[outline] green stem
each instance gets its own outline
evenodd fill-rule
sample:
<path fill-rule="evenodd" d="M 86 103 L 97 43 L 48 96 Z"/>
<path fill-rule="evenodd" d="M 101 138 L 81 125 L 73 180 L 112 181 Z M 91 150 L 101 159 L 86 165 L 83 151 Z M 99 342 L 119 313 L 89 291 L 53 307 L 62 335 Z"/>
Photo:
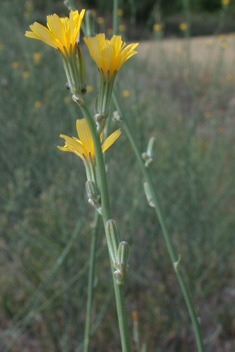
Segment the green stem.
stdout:
<path fill-rule="evenodd" d="M 150 190 L 153 202 L 154 202 L 155 208 L 162 230 L 165 240 L 172 264 L 174 268 L 178 280 L 190 315 L 194 330 L 198 352 L 204 352 L 204 347 L 200 328 L 198 320 L 190 296 L 189 291 L 186 284 L 182 273 L 178 264 L 177 265 L 179 259 L 176 253 L 170 236 L 168 230 L 163 213 L 156 189 L 155 188 L 151 177 L 148 168 L 146 168 L 145 164 L 142 158 L 142 155 L 136 143 L 131 130 L 126 119 L 125 118 L 121 108 L 115 92 L 113 92 L 113 100 L 116 107 L 122 119 L 122 124 L 126 134 L 130 142 L 145 178 Z"/>
<path fill-rule="evenodd" d="M 91 312 L 92 308 L 93 292 L 94 271 L 95 261 L 95 255 L 97 238 L 98 226 L 99 218 L 99 214 L 96 210 L 94 216 L 94 227 L 92 233 L 92 234 L 89 263 L 88 287 L 87 307 L 86 310 L 86 319 L 84 337 L 84 352 L 88 352 L 89 351 L 89 347 L 91 332 Z"/>
<path fill-rule="evenodd" d="M 117 14 L 118 8 L 118 0 L 113 0 L 113 35 L 116 35 L 117 34 L 118 24 L 118 18 Z"/>
<path fill-rule="evenodd" d="M 98 227 L 99 219 L 99 215 L 97 211 L 95 211 L 94 220 L 94 226 L 92 234 L 91 246 L 90 253 L 89 264 L 88 285 L 87 310 L 86 308 L 86 319 L 84 337 L 84 352 L 88 352 L 89 350 L 90 339 L 91 333 L 91 312 L 93 296 L 93 290 L 94 272 L 95 258 L 95 254 L 97 238 Z M 112 119 L 109 117 L 105 127 L 105 135 L 104 139 L 106 139 L 108 134 L 109 127 L 108 122 Z"/>
<path fill-rule="evenodd" d="M 100 190 L 101 194 L 102 214 L 104 225 L 105 226 L 106 222 L 112 218 L 110 209 L 108 189 L 105 168 L 102 150 L 101 147 L 100 138 L 96 130 L 95 123 L 86 106 L 83 102 L 78 106 L 80 106 L 82 112 L 85 117 L 89 127 L 92 137 L 95 151 L 95 155 L 98 175 Z M 122 348 L 122 352 L 130 352 L 130 341 L 126 310 L 124 298 L 124 294 L 123 285 L 118 285 L 115 278 L 113 274 L 112 274 L 114 286 L 116 302 L 117 312 L 118 317 Z M 110 259 L 112 273 L 115 272 Z"/>

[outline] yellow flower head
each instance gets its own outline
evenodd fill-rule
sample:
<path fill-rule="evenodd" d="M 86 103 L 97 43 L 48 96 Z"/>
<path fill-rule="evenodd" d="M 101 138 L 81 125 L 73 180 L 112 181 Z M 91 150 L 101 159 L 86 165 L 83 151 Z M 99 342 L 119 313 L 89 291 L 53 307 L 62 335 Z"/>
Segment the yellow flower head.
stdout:
<path fill-rule="evenodd" d="M 222 4 L 226 6 L 230 3 L 230 0 L 222 0 Z"/>
<path fill-rule="evenodd" d="M 70 47 L 74 48 L 80 31 L 81 23 L 85 12 L 84 8 L 79 15 L 78 10 L 74 11 L 70 11 L 69 17 L 60 18 L 57 14 L 47 16 L 47 28 L 39 23 L 35 22 L 30 26 L 31 31 L 26 31 L 25 35 L 28 37 L 40 40 L 53 47 L 65 54 L 65 50 L 69 54 Z"/>
<path fill-rule="evenodd" d="M 35 51 L 33 55 L 34 63 L 36 66 L 40 61 L 41 56 L 40 52 Z"/>
<path fill-rule="evenodd" d="M 84 40 L 89 50 L 91 56 L 96 63 L 100 70 L 102 70 L 106 77 L 106 75 L 109 70 L 110 76 L 114 73 L 118 71 L 125 61 L 129 59 L 133 55 L 137 53 L 134 49 L 138 46 L 138 43 L 130 44 L 126 46 L 126 43 L 122 41 L 121 36 L 114 35 L 110 40 L 106 39 L 104 34 L 98 34 L 94 37 L 84 38 Z"/>
<path fill-rule="evenodd" d="M 158 32 L 159 31 L 161 30 L 161 24 L 157 23 L 155 23 L 153 27 L 154 31 Z"/>
<path fill-rule="evenodd" d="M 59 136 L 65 139 L 65 147 L 58 146 L 59 149 L 63 151 L 73 152 L 85 161 L 90 159 L 90 158 L 94 160 L 95 154 L 93 142 L 91 134 L 86 119 L 77 120 L 76 126 L 78 135 L 80 139 L 74 137 L 70 137 L 62 134 Z M 114 132 L 106 139 L 102 145 L 102 151 L 104 152 L 114 143 L 121 133 L 120 128 Z M 102 139 L 102 133 L 101 135 L 101 141 Z"/>
<path fill-rule="evenodd" d="M 183 22 L 185 23 L 180 23 L 179 27 L 181 31 L 186 31 L 187 29 L 187 23 Z"/>

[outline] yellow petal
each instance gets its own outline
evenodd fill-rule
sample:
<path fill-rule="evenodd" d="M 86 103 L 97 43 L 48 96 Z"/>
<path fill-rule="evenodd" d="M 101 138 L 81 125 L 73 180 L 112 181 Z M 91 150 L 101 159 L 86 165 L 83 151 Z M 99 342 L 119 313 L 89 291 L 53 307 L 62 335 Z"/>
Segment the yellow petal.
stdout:
<path fill-rule="evenodd" d="M 49 30 L 42 25 L 36 22 L 30 26 L 30 28 L 32 32 L 28 31 L 26 31 L 25 36 L 28 37 L 36 39 L 41 40 L 47 44 L 55 48 L 57 48 L 59 43 L 57 41 L 53 36 Z"/>
<path fill-rule="evenodd" d="M 57 39 L 62 46 L 62 47 L 66 47 L 68 50 L 66 40 L 65 29 L 63 25 L 63 23 L 57 14 L 53 14 L 55 15 L 51 15 L 47 16 L 47 25 L 49 29 L 52 33 L 55 38 L 57 38 Z"/>
<path fill-rule="evenodd" d="M 76 154 L 83 159 L 84 159 L 84 155 L 86 155 L 86 151 L 83 147 L 83 146 L 80 141 L 65 135 L 61 134 L 60 137 L 65 139 L 65 146 L 58 149 L 64 150 L 62 151 L 67 151 L 67 148 L 69 149 L 68 151 L 74 152 Z M 60 149 L 62 148 L 66 148 L 66 150 L 64 149 Z"/>
<path fill-rule="evenodd" d="M 102 152 L 105 152 L 116 140 L 120 135 L 121 134 L 121 130 L 119 129 L 117 130 L 110 135 L 104 142 L 102 146 Z"/>
<path fill-rule="evenodd" d="M 85 151 L 86 151 L 86 157 L 89 158 L 89 155 L 90 153 L 93 158 L 95 155 L 92 137 L 86 120 L 84 117 L 83 119 L 77 120 L 76 124 L 77 130 L 78 135 Z"/>

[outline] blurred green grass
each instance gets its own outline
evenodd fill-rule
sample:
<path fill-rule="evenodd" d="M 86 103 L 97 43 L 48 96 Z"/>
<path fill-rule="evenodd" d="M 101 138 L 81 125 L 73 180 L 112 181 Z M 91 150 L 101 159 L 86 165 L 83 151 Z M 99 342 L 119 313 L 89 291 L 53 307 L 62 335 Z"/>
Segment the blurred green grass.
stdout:
<path fill-rule="evenodd" d="M 66 82 L 61 60 L 56 51 L 42 43 L 25 39 L 24 33 L 30 23 L 45 15 L 32 10 L 26 14 L 25 3 L 14 0 L 10 5 L 6 0 L 0 3 L 1 23 L 0 67 L 1 71 L 0 113 L 1 124 L 0 137 L 1 192 L 0 239 L 0 351 L 75 351 L 77 346 L 82 350 L 86 300 L 87 270 L 93 209 L 88 205 L 84 188 L 85 174 L 82 162 L 74 155 L 60 152 L 55 146 L 64 144 L 58 134 L 76 135 L 75 120 L 81 116 L 65 87 Z M 234 351 L 234 307 L 234 230 L 235 226 L 234 209 L 235 198 L 234 183 L 234 111 L 234 69 L 225 62 L 226 48 L 213 59 L 213 70 L 211 60 L 199 63 L 187 55 L 187 47 L 182 46 L 181 56 L 167 53 L 159 41 L 157 50 L 148 53 L 150 60 L 136 57 L 127 62 L 119 73 L 116 85 L 120 98 L 141 150 L 146 150 L 149 137 L 156 136 L 154 162 L 150 168 L 160 194 L 171 235 L 178 252 L 182 257 L 182 264 L 194 303 L 200 309 L 203 337 L 208 339 L 206 351 Z M 143 189 L 143 178 L 124 132 L 107 154 L 108 176 L 113 216 L 119 221 L 123 239 L 129 242 L 131 250 L 126 296 L 130 328 L 132 324 L 131 312 L 139 312 L 140 340 L 147 343 L 148 350 L 163 351 L 195 351 L 190 321 L 169 260 L 160 228 L 153 210 L 148 208 Z M 93 321 L 95 328 L 91 351 L 111 350 L 119 350 L 119 340 L 114 303 L 112 297 L 111 278 L 103 228 L 100 226 L 94 292 Z M 93 89 L 85 99 L 92 105 L 98 86 L 98 77 L 96 68 L 83 47 L 86 56 L 88 83 Z M 125 89 L 131 93 L 127 98 L 122 95 Z M 17 343 L 10 345 L 17 338 Z"/>

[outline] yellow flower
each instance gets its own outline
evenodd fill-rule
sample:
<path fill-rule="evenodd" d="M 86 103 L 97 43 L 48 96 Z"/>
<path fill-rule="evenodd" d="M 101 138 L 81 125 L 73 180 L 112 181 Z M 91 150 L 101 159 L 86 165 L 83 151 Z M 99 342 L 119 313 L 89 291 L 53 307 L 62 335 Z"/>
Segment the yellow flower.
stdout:
<path fill-rule="evenodd" d="M 108 34 L 111 35 L 113 34 L 113 29 L 112 28 L 108 28 L 107 31 Z"/>
<path fill-rule="evenodd" d="M 221 47 L 224 49 L 227 48 L 228 44 L 224 39 L 221 43 Z"/>
<path fill-rule="evenodd" d="M 24 78 L 28 78 L 30 74 L 29 71 L 24 71 L 22 74 L 22 75 Z"/>
<path fill-rule="evenodd" d="M 104 127 L 106 118 L 108 117 L 111 98 L 114 81 L 118 71 L 124 63 L 127 60 L 133 55 L 137 53 L 137 52 L 133 50 L 137 47 L 138 43 L 135 43 L 127 45 L 122 40 L 121 36 L 114 35 L 110 40 L 106 39 L 104 34 L 97 34 L 96 36 L 88 38 L 84 37 L 84 40 L 89 50 L 91 56 L 96 63 L 99 69 L 100 75 L 100 87 L 99 94 L 95 102 L 95 119 L 97 126 L 97 131 L 101 132 Z"/>
<path fill-rule="evenodd" d="M 205 112 L 205 116 L 208 118 L 211 118 L 212 117 L 212 113 L 210 111 L 206 111 L 208 112 Z"/>
<path fill-rule="evenodd" d="M 84 40 L 89 50 L 91 56 L 96 63 L 99 69 L 103 71 L 106 77 L 108 70 L 111 77 L 113 73 L 118 71 L 125 61 L 129 59 L 133 55 L 137 53 L 134 49 L 139 45 L 136 43 L 130 44 L 126 46 L 126 43 L 122 41 L 121 36 L 114 35 L 110 40 L 106 39 L 104 34 L 98 34 L 94 37 L 84 38 Z"/>
<path fill-rule="evenodd" d="M 210 38 L 209 41 L 208 39 L 206 43 L 207 45 L 208 46 L 212 46 L 213 42 Z"/>
<path fill-rule="evenodd" d="M 230 3 L 230 0 L 222 0 L 222 4 L 226 6 L 227 5 Z"/>
<path fill-rule="evenodd" d="M 89 85 L 87 87 L 87 92 L 92 92 L 93 90 L 93 86 Z"/>
<path fill-rule="evenodd" d="M 13 62 L 12 63 L 12 67 L 14 68 L 18 68 L 19 66 L 19 62 L 15 61 Z"/>
<path fill-rule="evenodd" d="M 35 51 L 33 55 L 34 63 L 36 66 L 40 61 L 41 56 L 40 52 L 36 51 L 36 53 Z"/>
<path fill-rule="evenodd" d="M 38 39 L 57 49 L 62 56 L 64 67 L 68 82 L 67 86 L 76 101 L 82 101 L 82 97 L 86 92 L 86 72 L 85 65 L 79 42 L 79 36 L 81 24 L 85 11 L 83 9 L 80 14 L 77 10 L 75 11 L 70 11 L 69 17 L 61 18 L 55 14 L 47 16 L 47 28 L 36 22 L 30 26 L 31 31 L 26 31 L 25 35 L 30 38 Z M 40 61 L 40 55 L 36 58 L 34 57 L 35 65 Z"/>
<path fill-rule="evenodd" d="M 67 97 L 63 97 L 65 98 L 63 99 L 65 103 L 69 103 L 71 100 L 72 99 L 68 96 L 65 96 Z"/>
<path fill-rule="evenodd" d="M 98 25 L 99 24 L 103 24 L 104 22 L 104 18 L 102 17 L 98 17 L 97 20 Z"/>
<path fill-rule="evenodd" d="M 133 311 L 132 313 L 132 317 L 135 324 L 136 323 L 138 322 L 138 312 L 137 311 Z"/>
<path fill-rule="evenodd" d="M 64 54 L 69 53 L 71 47 L 74 48 L 80 31 L 81 23 L 85 12 L 84 8 L 79 15 L 78 10 L 74 11 L 70 11 L 69 17 L 60 18 L 57 14 L 47 16 L 47 28 L 39 23 L 35 22 L 30 26 L 31 31 L 26 31 L 25 35 L 28 37 L 40 40 L 51 46 L 55 48 Z"/>
<path fill-rule="evenodd" d="M 120 24 L 118 28 L 119 28 L 120 31 L 125 31 L 126 28 L 124 24 Z"/>
<path fill-rule="evenodd" d="M 155 23 L 153 27 L 154 31 L 158 32 L 159 31 L 161 30 L 161 25 L 159 23 Z"/>
<path fill-rule="evenodd" d="M 187 30 L 187 23 L 180 23 L 179 27 L 181 31 L 183 31 Z"/>
<path fill-rule="evenodd" d="M 123 16 L 123 12 L 124 13 L 122 9 L 118 9 L 117 14 L 119 16 Z"/>
<path fill-rule="evenodd" d="M 94 160 L 95 156 L 95 152 L 92 137 L 86 119 L 77 120 L 76 124 L 78 136 L 80 139 L 73 137 L 72 138 L 68 136 L 61 134 L 60 137 L 65 139 L 65 147 L 59 146 L 57 147 L 63 151 L 73 152 L 85 161 L 90 159 Z M 114 143 L 121 133 L 120 128 L 114 132 L 106 139 L 102 145 L 102 152 L 104 152 Z M 102 141 L 102 133 L 100 137 Z"/>
<path fill-rule="evenodd" d="M 130 94 L 129 90 L 124 90 L 122 93 L 123 96 L 127 98 L 128 98 Z"/>
<path fill-rule="evenodd" d="M 36 108 L 40 108 L 42 104 L 41 103 L 40 101 L 36 101 L 34 105 L 35 105 Z"/>

